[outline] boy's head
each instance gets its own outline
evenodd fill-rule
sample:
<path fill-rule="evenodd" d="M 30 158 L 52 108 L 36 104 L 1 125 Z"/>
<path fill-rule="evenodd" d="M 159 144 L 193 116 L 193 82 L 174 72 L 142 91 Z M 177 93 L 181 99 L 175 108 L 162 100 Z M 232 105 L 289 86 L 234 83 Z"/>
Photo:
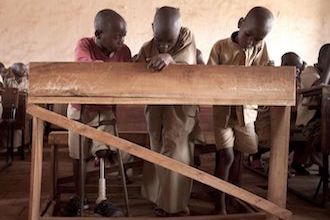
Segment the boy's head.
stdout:
<path fill-rule="evenodd" d="M 254 7 L 249 11 L 245 17 L 246 18 L 240 18 L 239 22 L 238 23 L 239 32 L 236 40 L 239 45 L 244 49 L 253 47 L 254 46 L 258 43 L 263 40 L 270 31 L 272 27 L 273 23 L 274 17 L 271 11 L 266 8 L 262 7 Z"/>
<path fill-rule="evenodd" d="M 126 23 L 122 16 L 116 12 L 110 9 L 105 9 L 98 12 L 95 17 L 94 23 L 96 42 L 101 48 L 105 49 L 110 52 L 116 51 L 123 46 L 124 40 L 125 35 L 126 37 Z"/>
<path fill-rule="evenodd" d="M 27 76 L 27 71 L 26 66 L 22 63 L 14 63 L 11 67 L 11 69 L 16 79 L 20 79 Z"/>
<path fill-rule="evenodd" d="M 281 66 L 295 66 L 296 68 L 296 76 L 299 77 L 301 73 L 305 68 L 306 64 L 296 53 L 292 52 L 288 52 L 283 55 L 282 54 L 281 62 Z"/>
<path fill-rule="evenodd" d="M 319 51 L 318 62 L 316 65 L 316 66 L 320 73 L 325 73 L 323 72 L 329 71 L 330 65 L 330 44 L 326 44 L 322 46 Z"/>
<path fill-rule="evenodd" d="M 182 25 L 180 11 L 178 8 L 168 7 L 166 6 L 161 8 L 157 9 L 152 26 L 153 30 L 154 38 L 160 53 L 168 53 L 175 45 L 178 39 Z"/>

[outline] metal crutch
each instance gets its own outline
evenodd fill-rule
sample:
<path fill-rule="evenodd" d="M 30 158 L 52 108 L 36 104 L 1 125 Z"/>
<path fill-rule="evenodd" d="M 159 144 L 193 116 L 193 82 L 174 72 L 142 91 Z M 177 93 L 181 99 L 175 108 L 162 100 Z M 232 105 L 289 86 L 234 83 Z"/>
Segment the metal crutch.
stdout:
<path fill-rule="evenodd" d="M 126 215 L 128 218 L 129 214 L 129 206 L 128 193 L 126 181 L 126 177 L 123 163 L 121 151 L 117 148 L 118 159 L 119 167 L 119 173 L 120 171 L 123 186 L 125 198 L 126 210 Z M 113 124 L 114 128 L 114 136 L 119 137 L 119 134 L 117 126 L 117 122 L 115 119 Z M 113 106 L 113 109 L 114 113 L 116 119 L 117 117 L 116 110 L 116 106 Z"/>
<path fill-rule="evenodd" d="M 82 137 L 83 136 L 79 135 L 79 159 L 80 177 L 80 215 L 82 218 L 83 214 L 84 206 L 85 188 L 85 170 L 84 151 L 84 147 L 82 144 Z M 79 122 L 80 121 L 82 124 L 82 117 L 84 105 L 81 105 L 80 118 Z"/>

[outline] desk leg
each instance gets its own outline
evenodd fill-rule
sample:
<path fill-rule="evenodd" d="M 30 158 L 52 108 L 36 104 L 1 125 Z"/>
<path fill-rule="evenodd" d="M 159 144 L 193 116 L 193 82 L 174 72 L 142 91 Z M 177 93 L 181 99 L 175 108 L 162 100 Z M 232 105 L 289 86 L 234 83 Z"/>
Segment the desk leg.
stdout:
<path fill-rule="evenodd" d="M 40 207 L 41 185 L 42 171 L 43 149 L 43 121 L 33 116 L 33 129 L 32 152 L 31 165 L 30 188 L 30 192 L 29 211 L 28 220 L 39 220 L 40 214 Z"/>
<path fill-rule="evenodd" d="M 268 190 L 268 200 L 284 208 L 286 207 L 287 191 L 287 184 L 288 162 L 289 146 L 290 124 L 290 107 L 271 107 L 271 141 L 270 162 L 269 167 Z"/>

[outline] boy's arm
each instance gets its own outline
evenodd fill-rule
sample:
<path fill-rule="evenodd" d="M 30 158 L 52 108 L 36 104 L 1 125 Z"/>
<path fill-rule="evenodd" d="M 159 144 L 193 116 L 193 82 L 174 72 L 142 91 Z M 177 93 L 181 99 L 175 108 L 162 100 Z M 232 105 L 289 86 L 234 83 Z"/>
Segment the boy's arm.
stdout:
<path fill-rule="evenodd" d="M 212 48 L 210 54 L 207 64 L 208 65 L 217 65 L 221 64 L 220 59 L 220 45 L 219 47 L 216 43 Z"/>
<path fill-rule="evenodd" d="M 148 59 L 150 58 L 146 56 L 146 54 L 144 46 L 143 46 L 140 50 L 135 60 L 135 62 L 141 63 L 145 63 L 149 61 Z"/>
<path fill-rule="evenodd" d="M 103 62 L 102 60 L 98 60 L 92 59 L 91 52 L 89 47 L 87 43 L 87 42 L 82 39 L 83 40 L 79 40 L 75 49 L 75 61 L 78 62 Z"/>
<path fill-rule="evenodd" d="M 202 53 L 199 49 L 196 49 L 196 60 L 197 64 L 205 65 L 205 64 Z"/>
<path fill-rule="evenodd" d="M 264 66 L 269 65 L 270 61 L 270 59 L 268 53 L 267 47 L 265 42 L 263 42 L 259 50 L 260 50 L 257 55 L 252 65 L 257 65 Z"/>

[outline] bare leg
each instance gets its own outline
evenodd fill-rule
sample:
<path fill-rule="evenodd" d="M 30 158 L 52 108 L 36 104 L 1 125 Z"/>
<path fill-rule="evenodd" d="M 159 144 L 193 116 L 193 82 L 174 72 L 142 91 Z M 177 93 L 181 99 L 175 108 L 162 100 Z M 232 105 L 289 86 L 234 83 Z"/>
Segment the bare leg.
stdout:
<path fill-rule="evenodd" d="M 224 149 L 217 151 L 216 156 L 216 167 L 214 175 L 226 181 L 228 181 L 230 169 L 233 163 L 234 159 L 234 153 L 233 148 L 226 148 L 228 149 Z M 227 213 L 226 208 L 225 197 L 225 193 L 221 192 L 219 192 L 219 196 L 217 199 L 215 210 L 216 213 L 226 215 Z"/>
<path fill-rule="evenodd" d="M 241 172 L 242 160 L 242 153 L 240 151 L 234 150 L 234 160 L 232 165 L 230 169 L 229 176 L 229 182 L 234 184 L 238 186 L 240 185 Z"/>
<path fill-rule="evenodd" d="M 71 160 L 73 161 L 73 173 L 74 183 L 76 190 L 76 194 L 79 195 L 80 193 L 80 170 L 79 161 L 80 160 L 76 159 Z M 84 168 L 84 172 L 83 179 L 84 177 L 84 182 L 86 182 L 86 165 Z M 86 164 L 85 162 L 84 164 Z"/>

